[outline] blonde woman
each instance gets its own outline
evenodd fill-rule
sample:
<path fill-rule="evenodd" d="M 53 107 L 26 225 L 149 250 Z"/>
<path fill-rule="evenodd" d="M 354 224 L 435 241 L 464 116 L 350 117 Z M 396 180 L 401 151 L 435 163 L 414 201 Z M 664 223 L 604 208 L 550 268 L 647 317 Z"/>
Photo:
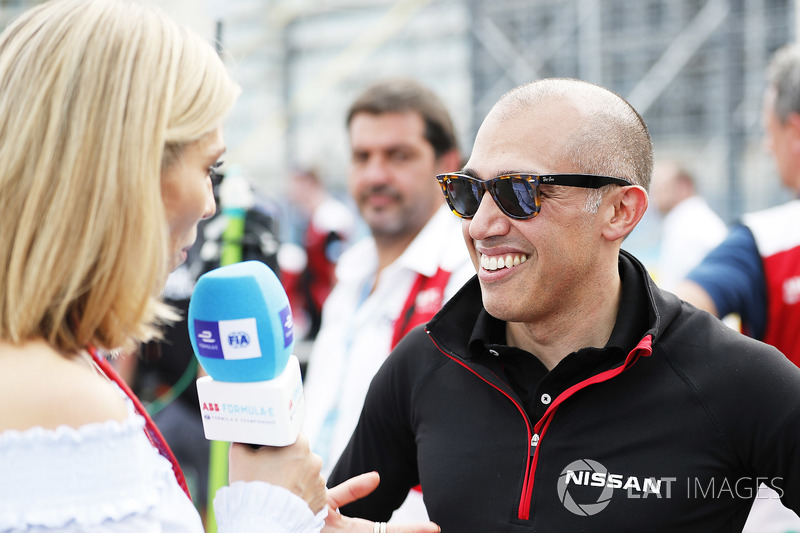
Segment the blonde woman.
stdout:
<path fill-rule="evenodd" d="M 22 15 L 0 35 L 0 265 L 0 420 L 0 531 L 202 531 L 202 525 L 185 489 L 179 465 L 138 402 L 105 361 L 104 352 L 153 338 L 161 322 L 174 318 L 158 298 L 168 272 L 182 262 L 195 237 L 197 222 L 215 212 L 209 177 L 226 148 L 220 125 L 239 93 L 211 46 L 153 9 L 128 0 L 59 0 L 43 4 Z M 374 474 L 356 478 L 327 493 L 319 473 L 321 464 L 302 437 L 295 445 L 278 449 L 231 446 L 230 486 L 219 490 L 215 504 L 220 531 L 319 531 L 328 506 L 335 508 L 365 494 L 378 483 Z M 325 531 L 386 531 L 385 525 L 347 519 L 331 511 Z M 417 532 L 437 531 L 436 525 L 427 524 L 388 531 Z"/>

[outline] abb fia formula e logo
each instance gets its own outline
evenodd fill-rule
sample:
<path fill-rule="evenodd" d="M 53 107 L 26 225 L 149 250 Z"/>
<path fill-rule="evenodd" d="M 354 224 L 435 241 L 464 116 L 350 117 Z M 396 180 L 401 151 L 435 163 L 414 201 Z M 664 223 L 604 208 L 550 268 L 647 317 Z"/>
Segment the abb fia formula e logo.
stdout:
<path fill-rule="evenodd" d="M 257 322 L 255 318 L 213 321 L 194 320 L 195 336 L 198 354 L 204 357 L 229 360 L 258 358 L 262 356 L 259 340 Z"/>

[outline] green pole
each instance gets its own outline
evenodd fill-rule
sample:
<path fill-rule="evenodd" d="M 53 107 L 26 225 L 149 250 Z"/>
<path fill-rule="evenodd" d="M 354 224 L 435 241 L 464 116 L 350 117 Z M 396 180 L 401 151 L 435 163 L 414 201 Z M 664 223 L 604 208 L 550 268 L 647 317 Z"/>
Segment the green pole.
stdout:
<path fill-rule="evenodd" d="M 228 484 L 228 461 L 229 443 L 221 441 L 210 441 L 209 460 L 208 495 L 206 517 L 206 533 L 217 533 L 217 526 L 213 506 L 213 500 L 217 490 Z M 241 208 L 227 209 L 223 207 L 223 214 L 228 217 L 228 222 L 222 236 L 222 243 L 220 259 L 220 267 L 240 262 L 242 258 L 242 243 L 244 235 L 245 219 L 245 209 Z"/>

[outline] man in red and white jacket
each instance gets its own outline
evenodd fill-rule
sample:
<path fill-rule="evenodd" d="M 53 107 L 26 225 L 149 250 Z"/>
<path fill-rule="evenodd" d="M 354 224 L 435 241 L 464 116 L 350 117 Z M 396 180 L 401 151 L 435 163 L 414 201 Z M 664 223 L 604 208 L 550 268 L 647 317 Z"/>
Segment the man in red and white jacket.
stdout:
<path fill-rule="evenodd" d="M 731 229 L 727 238 L 698 265 L 675 291 L 681 298 L 721 318 L 735 312 L 741 319 L 743 332 L 776 347 L 794 363 L 800 366 L 800 200 L 796 199 L 783 205 L 744 215 Z M 800 46 L 789 45 L 776 52 L 769 67 L 769 83 L 763 99 L 763 119 L 765 130 L 765 145 L 773 155 L 783 184 L 800 196 L 800 99 Z"/>
<path fill-rule="evenodd" d="M 448 210 L 434 175 L 458 169 L 461 161 L 453 125 L 445 103 L 430 89 L 410 79 L 385 79 L 368 86 L 352 103 L 346 117 L 351 157 L 348 183 L 351 195 L 370 233 L 342 254 L 336 268 L 336 283 L 323 308 L 321 328 L 314 342 L 305 382 L 307 413 L 304 426 L 314 452 L 324 458 L 323 476 L 333 467 L 355 428 L 371 379 L 399 340 L 415 325 L 428 321 L 457 290 L 475 273 L 461 239 L 460 223 Z M 426 514 L 419 491 L 412 491 L 405 506 L 393 520 L 406 521 L 425 520 Z"/>

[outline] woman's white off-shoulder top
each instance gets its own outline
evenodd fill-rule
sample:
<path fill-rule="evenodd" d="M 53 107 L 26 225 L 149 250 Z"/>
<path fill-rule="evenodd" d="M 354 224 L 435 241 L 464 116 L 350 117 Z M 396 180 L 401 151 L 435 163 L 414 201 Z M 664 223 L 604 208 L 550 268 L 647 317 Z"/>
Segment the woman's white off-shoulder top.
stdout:
<path fill-rule="evenodd" d="M 129 413 L 127 420 L 88 424 L 77 429 L 63 426 L 53 430 L 34 428 L 24 431 L 7 431 L 0 433 L 0 532 L 20 531 L 33 532 L 184 532 L 203 533 L 203 527 L 198 513 L 176 481 L 171 465 L 150 443 L 144 432 L 144 419 L 136 413 L 130 400 L 125 397 Z M 241 483 L 218 490 L 214 503 L 219 532 L 243 533 L 253 531 L 290 532 L 320 531 L 326 510 L 315 516 L 304 501 L 287 490 L 261 482 Z"/>

